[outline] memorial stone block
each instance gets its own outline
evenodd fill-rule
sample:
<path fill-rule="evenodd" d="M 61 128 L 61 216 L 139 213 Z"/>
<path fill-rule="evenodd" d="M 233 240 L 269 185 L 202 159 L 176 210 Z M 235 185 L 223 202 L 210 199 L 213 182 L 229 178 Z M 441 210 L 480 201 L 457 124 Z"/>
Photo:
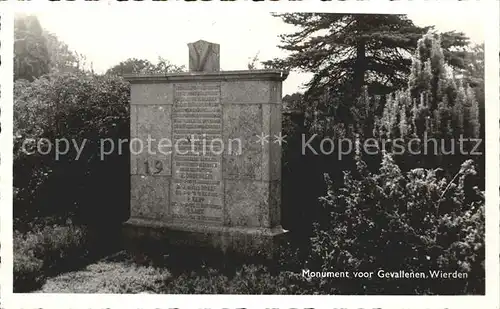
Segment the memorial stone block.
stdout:
<path fill-rule="evenodd" d="M 143 146 L 142 152 L 135 151 L 131 153 L 131 217 L 124 225 L 127 238 L 160 237 L 168 243 L 215 247 L 225 251 L 229 250 L 251 255 L 260 252 L 271 254 L 276 243 L 285 233 L 280 224 L 281 202 L 281 145 L 274 139 L 281 133 L 281 83 L 288 76 L 284 72 L 277 70 L 219 71 L 219 45 L 203 41 L 188 44 L 190 72 L 161 75 L 130 75 L 126 77 L 131 84 L 131 149 L 141 141 Z"/>

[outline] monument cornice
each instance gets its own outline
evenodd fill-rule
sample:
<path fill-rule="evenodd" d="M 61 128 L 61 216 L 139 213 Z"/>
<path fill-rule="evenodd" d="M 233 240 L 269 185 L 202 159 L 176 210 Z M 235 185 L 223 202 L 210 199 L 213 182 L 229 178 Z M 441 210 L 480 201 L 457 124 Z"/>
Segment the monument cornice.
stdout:
<path fill-rule="evenodd" d="M 157 83 L 174 82 L 191 81 L 189 82 L 198 81 L 221 81 L 244 80 L 261 80 L 283 81 L 288 77 L 289 72 L 280 70 L 270 69 L 265 70 L 242 70 L 230 71 L 208 72 L 188 72 L 159 74 L 126 74 L 122 77 L 131 83 Z"/>

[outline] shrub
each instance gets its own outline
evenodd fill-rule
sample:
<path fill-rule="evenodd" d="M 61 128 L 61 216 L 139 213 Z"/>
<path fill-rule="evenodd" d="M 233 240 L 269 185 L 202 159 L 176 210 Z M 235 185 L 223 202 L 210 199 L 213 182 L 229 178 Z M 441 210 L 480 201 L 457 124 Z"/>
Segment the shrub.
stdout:
<path fill-rule="evenodd" d="M 45 277 L 42 274 L 43 261 L 35 257 L 32 250 L 30 250 L 27 248 L 22 248 L 28 250 L 18 251 L 19 252 L 14 251 L 13 267 L 14 292 L 24 292 L 29 291 L 41 286 Z M 14 236 L 14 243 L 22 243 L 23 239 L 19 239 L 19 236 Z"/>
<path fill-rule="evenodd" d="M 22 80 L 16 81 L 14 91 L 14 209 L 15 225 L 17 229 L 30 230 L 22 225 L 38 217 L 57 215 L 64 218 L 72 216 L 80 222 L 91 223 L 116 222 L 126 218 L 128 209 L 129 175 L 128 143 L 123 144 L 123 153 L 115 152 L 101 160 L 100 155 L 100 141 L 108 138 L 115 141 L 129 138 L 129 84 L 119 77 L 90 75 L 83 73 L 53 73 L 44 76 L 30 83 Z M 53 146 L 49 154 L 43 155 L 36 151 L 37 143 L 42 137 L 54 144 L 58 139 L 66 139 L 70 144 L 69 151 L 56 159 Z M 73 143 L 81 147 L 85 140 L 81 153 L 76 150 Z M 34 152 L 29 154 L 23 150 L 23 144 L 28 152 Z M 46 145 L 41 148 L 47 151 Z"/>
<path fill-rule="evenodd" d="M 444 285 L 440 279 L 431 280 L 379 279 L 375 277 L 369 280 L 347 279 L 341 283 L 330 278 L 319 280 L 319 289 L 332 290 L 339 288 L 342 293 L 374 294 L 484 294 L 484 196 L 471 185 L 475 170 L 471 160 L 463 163 L 460 170 L 451 181 L 441 178 L 439 170 L 414 169 L 404 175 L 389 155 L 384 155 L 379 173 L 370 173 L 357 152 L 356 156 L 357 170 L 352 173 L 346 171 L 343 186 L 336 189 L 328 179 L 329 191 L 320 199 L 330 214 L 328 222 L 317 226 L 312 241 L 312 253 L 307 265 L 310 270 L 368 271 L 421 271 L 428 274 L 429 270 L 456 271 L 468 273 L 468 280 L 448 280 Z"/>
<path fill-rule="evenodd" d="M 48 226 L 23 234 L 17 231 L 14 234 L 14 290 L 19 292 L 33 290 L 42 284 L 47 276 L 56 274 L 60 272 L 81 267 L 87 260 L 89 256 L 87 238 L 87 234 L 85 230 L 79 227 L 71 226 L 56 226 Z"/>

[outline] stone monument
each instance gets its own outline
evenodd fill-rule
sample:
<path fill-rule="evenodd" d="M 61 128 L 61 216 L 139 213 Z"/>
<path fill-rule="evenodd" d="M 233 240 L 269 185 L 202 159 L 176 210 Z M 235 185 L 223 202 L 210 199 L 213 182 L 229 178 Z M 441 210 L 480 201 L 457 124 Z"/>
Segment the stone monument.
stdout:
<path fill-rule="evenodd" d="M 131 120 L 131 186 L 130 218 L 124 225 L 125 235 L 129 241 L 139 240 L 143 237 L 158 239 L 170 244 L 213 247 L 223 251 L 254 255 L 259 252 L 269 256 L 285 233 L 280 224 L 281 208 L 281 113 L 282 81 L 286 79 L 287 73 L 275 70 L 220 71 L 219 45 L 203 41 L 188 44 L 190 72 L 159 75 L 129 75 L 125 77 L 131 84 L 130 116 Z M 138 141 L 152 149 L 137 150 Z"/>

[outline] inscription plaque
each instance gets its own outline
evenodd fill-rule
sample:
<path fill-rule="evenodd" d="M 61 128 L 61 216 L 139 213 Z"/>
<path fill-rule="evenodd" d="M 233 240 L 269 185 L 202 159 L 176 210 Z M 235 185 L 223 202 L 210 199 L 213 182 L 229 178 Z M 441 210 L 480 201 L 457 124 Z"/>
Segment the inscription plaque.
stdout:
<path fill-rule="evenodd" d="M 174 104 L 172 117 L 173 129 L 173 142 L 177 147 L 173 154 L 172 163 L 173 174 L 172 175 L 171 214 L 174 220 L 202 222 L 221 225 L 223 221 L 223 202 L 222 171 L 221 167 L 223 146 L 219 143 L 211 142 L 215 139 L 222 139 L 222 108 L 220 100 L 220 83 L 194 83 L 174 85 Z"/>

